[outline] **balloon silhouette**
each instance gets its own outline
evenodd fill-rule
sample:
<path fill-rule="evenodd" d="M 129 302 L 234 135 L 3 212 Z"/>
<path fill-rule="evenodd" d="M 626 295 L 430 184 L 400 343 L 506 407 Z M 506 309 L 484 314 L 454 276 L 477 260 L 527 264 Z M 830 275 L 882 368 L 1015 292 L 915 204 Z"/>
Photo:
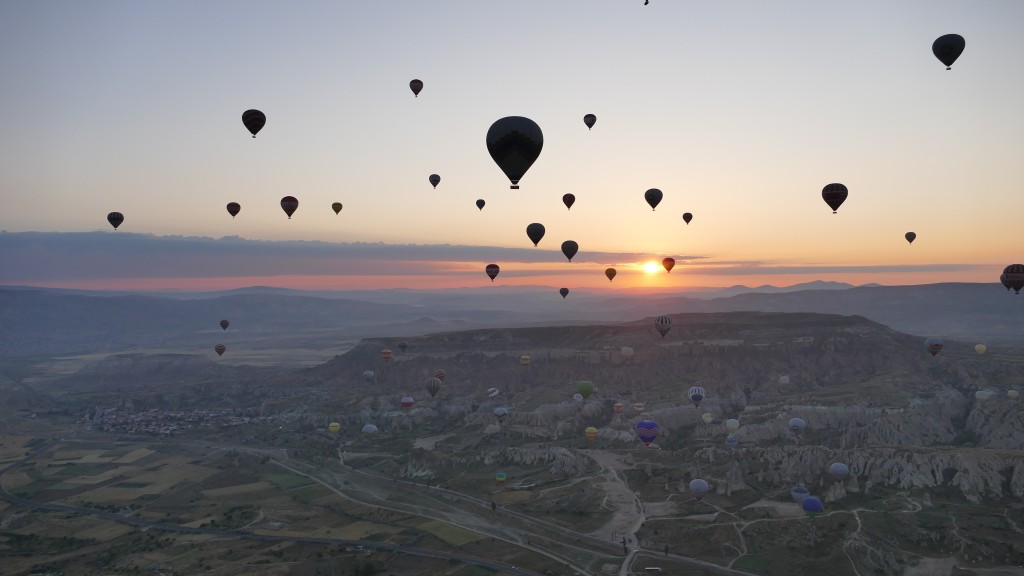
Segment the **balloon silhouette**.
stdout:
<path fill-rule="evenodd" d="M 219 321 L 219 325 L 223 328 L 221 329 L 225 330 L 229 327 L 230 323 L 227 319 Z"/>
<path fill-rule="evenodd" d="M 537 246 L 545 234 L 545 227 L 539 223 L 532 223 L 527 226 L 526 231 L 528 238 Z"/>
<path fill-rule="evenodd" d="M 229 214 L 234 218 L 240 211 L 240 204 L 233 202 L 229 202 L 226 207 Z"/>
<path fill-rule="evenodd" d="M 418 79 L 412 79 L 409 84 L 410 88 L 414 94 L 414 96 L 418 96 L 423 87 L 423 82 Z"/>
<path fill-rule="evenodd" d="M 264 113 L 258 110 L 250 109 L 243 112 L 242 117 L 243 124 L 251 132 L 253 138 L 255 138 L 257 133 L 265 126 L 266 121 L 266 117 Z"/>
<path fill-rule="evenodd" d="M 568 241 L 563 242 L 561 246 L 562 253 L 567 257 L 568 261 L 572 262 L 572 258 L 577 254 L 579 248 L 577 242 L 570 240 L 566 240 Z"/>
<path fill-rule="evenodd" d="M 486 203 L 483 199 L 478 199 L 475 204 L 478 208 L 478 209 L 482 211 Z"/>
<path fill-rule="evenodd" d="M 646 202 L 651 206 L 653 211 L 656 207 L 662 200 L 664 194 L 659 189 L 653 188 L 646 191 L 644 195 Z"/>
<path fill-rule="evenodd" d="M 226 346 L 222 344 L 216 344 L 214 348 L 215 352 L 219 355 L 217 356 L 222 356 L 223 354 L 226 350 Z"/>
<path fill-rule="evenodd" d="M 498 274 L 501 268 L 496 264 L 488 264 L 485 269 L 486 274 L 493 282 L 495 278 Z"/>
<path fill-rule="evenodd" d="M 837 213 L 838 208 L 844 203 L 848 195 L 848 190 L 845 185 L 837 183 L 832 183 L 825 186 L 822 191 L 822 197 L 832 210 L 834 214 Z"/>
<path fill-rule="evenodd" d="M 280 204 L 282 208 L 287 215 L 289 219 L 297 209 L 298 205 L 298 201 L 295 197 L 291 196 L 287 196 L 281 199 Z"/>
<path fill-rule="evenodd" d="M 687 225 L 689 224 L 693 217 L 691 213 L 687 212 L 688 213 L 684 213 L 682 217 L 684 221 Z"/>
<path fill-rule="evenodd" d="M 332 205 L 332 208 L 336 215 L 339 214 L 343 207 L 342 203 L 338 202 L 334 202 Z"/>
<path fill-rule="evenodd" d="M 107 221 L 112 225 L 115 230 L 122 224 L 124 220 L 124 216 L 119 212 L 110 212 L 107 216 Z"/>
<path fill-rule="evenodd" d="M 610 267 L 605 270 L 605 274 L 608 278 L 610 282 L 611 282 L 616 275 L 617 273 L 615 268 Z"/>
<path fill-rule="evenodd" d="M 436 174 L 431 174 L 428 179 L 432 186 L 436 189 L 436 188 L 440 181 L 440 176 Z"/>
<path fill-rule="evenodd" d="M 666 271 L 670 273 L 675 265 L 675 261 L 672 257 L 667 257 L 662 260 L 662 264 Z"/>
<path fill-rule="evenodd" d="M 559 289 L 559 292 L 561 296 L 565 299 L 569 293 L 569 289 L 564 287 Z"/>
<path fill-rule="evenodd" d="M 908 232 L 905 234 L 905 238 L 911 245 L 916 238 L 916 233 L 912 232 Z"/>
<path fill-rule="evenodd" d="M 965 47 L 965 41 L 963 37 L 957 34 L 947 34 L 938 38 L 933 42 L 932 49 L 933 54 L 950 70 L 952 65 L 962 53 Z"/>
<path fill-rule="evenodd" d="M 509 116 L 493 122 L 486 135 L 486 143 L 488 151 L 492 158 L 509 179 L 511 183 L 510 189 L 519 189 L 518 183 L 537 159 L 543 147 L 543 135 L 539 126 L 528 118 L 517 116 Z"/>
<path fill-rule="evenodd" d="M 586 114 L 584 117 L 584 122 L 589 129 L 593 129 L 592 128 L 595 124 L 597 119 L 594 114 Z"/>
<path fill-rule="evenodd" d="M 570 210 L 572 206 L 575 202 L 575 197 L 572 193 L 568 193 L 563 195 L 562 200 L 565 205 Z"/>

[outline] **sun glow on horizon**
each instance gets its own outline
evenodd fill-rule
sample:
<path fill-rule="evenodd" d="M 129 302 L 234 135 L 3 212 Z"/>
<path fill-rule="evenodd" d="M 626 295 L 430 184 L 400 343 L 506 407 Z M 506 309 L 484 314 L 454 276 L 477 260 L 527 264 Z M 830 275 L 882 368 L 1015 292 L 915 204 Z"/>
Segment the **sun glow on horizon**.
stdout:
<path fill-rule="evenodd" d="M 644 263 L 643 263 L 642 267 L 644 271 L 648 274 L 654 274 L 658 272 L 658 271 L 662 269 L 661 265 L 656 262 L 649 261 Z"/>

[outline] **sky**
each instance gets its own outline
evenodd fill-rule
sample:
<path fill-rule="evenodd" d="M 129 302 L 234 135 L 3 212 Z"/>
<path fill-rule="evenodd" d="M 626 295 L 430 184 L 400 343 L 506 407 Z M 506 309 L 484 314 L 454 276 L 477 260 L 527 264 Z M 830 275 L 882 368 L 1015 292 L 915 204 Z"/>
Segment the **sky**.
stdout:
<path fill-rule="evenodd" d="M 789 285 L 815 280 L 868 283 L 996 282 L 1003 266 L 1024 260 L 1017 233 L 1024 202 L 1023 34 L 1024 2 L 1009 1 L 715 2 L 643 0 L 304 2 L 124 1 L 0 2 L 0 195 L 0 284 L 119 290 L 208 290 L 260 285 L 303 289 L 437 288 L 491 285 L 485 264 L 502 266 L 494 284 L 672 291 L 698 286 Z M 509 115 L 528 116 L 544 130 L 544 150 L 515 191 L 489 156 L 483 139 L 491 122 Z M 964 35 L 967 49 L 949 72 L 931 53 L 931 42 L 947 32 Z M 820 197 L 823 185 L 845 183 L 850 196 L 835 216 Z M 267 125 L 254 140 L 242 125 L 241 113 L 251 107 L 267 113 Z M 543 222 L 548 232 L 537 248 L 526 238 L 525 227 Z M 286 194 L 299 198 L 299 210 L 288 220 L 278 203 Z M 653 212 L 642 197 L 649 187 L 664 191 L 664 200 Z M 570 238 L 581 246 L 571 264 L 558 250 Z M 115 232 L 105 221 L 108 211 L 123 212 L 126 222 Z M 678 260 L 670 275 L 656 265 L 666 256 Z M 425 83 L 417 98 L 407 85 L 414 77 Z M 228 201 L 242 204 L 234 220 L 224 209 Z M 578 198 L 570 211 L 560 201 L 566 192 Z M 598 116 L 592 131 L 582 123 L 587 112 Z M 603 276 L 607 266 L 619 271 L 612 283 Z M 436 190 L 427 180 L 434 172 L 442 177 Z"/>

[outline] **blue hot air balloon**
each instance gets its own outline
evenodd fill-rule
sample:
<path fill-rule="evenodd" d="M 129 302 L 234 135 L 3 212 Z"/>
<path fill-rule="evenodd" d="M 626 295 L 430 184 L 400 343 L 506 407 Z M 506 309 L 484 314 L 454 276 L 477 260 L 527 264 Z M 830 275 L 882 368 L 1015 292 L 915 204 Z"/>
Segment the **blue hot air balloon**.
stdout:
<path fill-rule="evenodd" d="M 649 446 L 656 438 L 658 434 L 658 426 L 654 421 L 644 420 L 637 423 L 635 427 L 638 437 L 644 442 L 645 446 Z"/>

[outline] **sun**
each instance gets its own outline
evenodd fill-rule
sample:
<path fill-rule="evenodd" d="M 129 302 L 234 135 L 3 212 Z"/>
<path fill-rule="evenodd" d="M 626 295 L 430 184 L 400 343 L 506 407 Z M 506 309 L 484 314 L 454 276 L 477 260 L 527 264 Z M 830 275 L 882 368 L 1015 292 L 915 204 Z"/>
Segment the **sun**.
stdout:
<path fill-rule="evenodd" d="M 644 271 L 648 274 L 653 274 L 657 273 L 660 269 L 660 265 L 657 263 L 652 261 L 648 261 L 642 265 Z"/>

